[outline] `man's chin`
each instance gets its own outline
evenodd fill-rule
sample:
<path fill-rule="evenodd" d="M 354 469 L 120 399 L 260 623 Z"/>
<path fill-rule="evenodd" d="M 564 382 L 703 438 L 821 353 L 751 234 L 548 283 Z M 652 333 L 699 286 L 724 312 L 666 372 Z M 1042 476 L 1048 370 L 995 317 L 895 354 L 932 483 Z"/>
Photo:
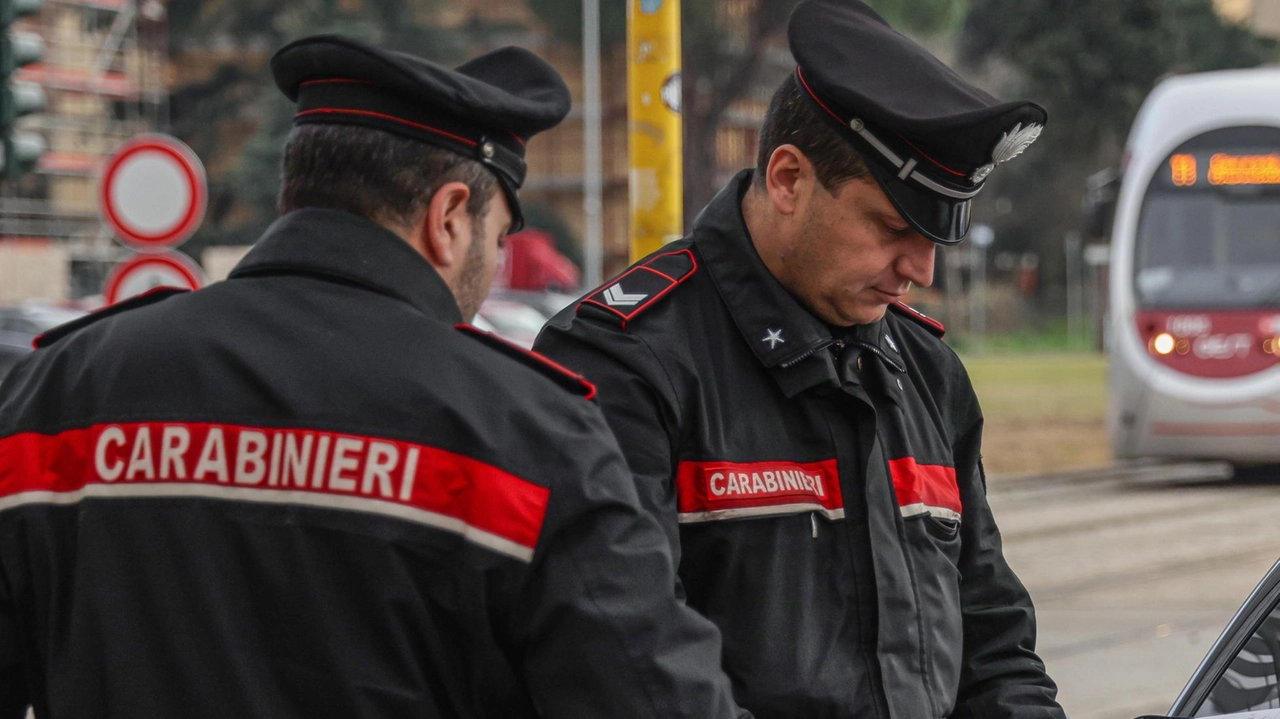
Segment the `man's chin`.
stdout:
<path fill-rule="evenodd" d="M 834 318 L 824 318 L 825 322 L 832 325 L 844 327 L 871 324 L 876 322 L 883 318 L 887 310 L 887 306 L 881 305 L 876 308 L 860 308 L 859 310 L 846 313 L 841 312 Z"/>
<path fill-rule="evenodd" d="M 887 311 L 888 304 L 884 303 L 867 303 L 851 309 L 849 316 L 849 325 L 862 325 L 871 324 L 882 319 Z"/>

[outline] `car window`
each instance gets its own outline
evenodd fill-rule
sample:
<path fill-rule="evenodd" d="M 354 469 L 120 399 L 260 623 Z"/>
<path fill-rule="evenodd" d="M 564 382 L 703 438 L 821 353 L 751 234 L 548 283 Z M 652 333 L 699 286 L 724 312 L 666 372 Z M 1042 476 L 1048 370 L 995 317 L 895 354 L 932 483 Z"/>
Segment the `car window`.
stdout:
<path fill-rule="evenodd" d="M 1202 717 L 1241 712 L 1280 708 L 1280 665 L 1276 664 L 1280 656 L 1280 606 L 1273 610 L 1232 659 L 1223 674 L 1213 685 L 1208 696 L 1194 716 Z"/>
<path fill-rule="evenodd" d="M 1260 711 L 1265 716 L 1277 714 L 1276 709 L 1280 709 L 1280 691 L 1277 687 L 1280 668 L 1276 661 L 1280 658 L 1280 561 L 1270 569 L 1227 625 L 1168 712 L 1168 716 L 1177 717 L 1250 716 L 1241 712 Z"/>

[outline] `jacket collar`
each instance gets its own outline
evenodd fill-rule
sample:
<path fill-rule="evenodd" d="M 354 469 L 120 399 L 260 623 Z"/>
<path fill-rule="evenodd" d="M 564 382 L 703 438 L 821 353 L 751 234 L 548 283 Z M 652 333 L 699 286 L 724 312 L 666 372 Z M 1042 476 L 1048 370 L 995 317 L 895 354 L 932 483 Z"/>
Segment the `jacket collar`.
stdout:
<path fill-rule="evenodd" d="M 229 279 L 272 273 L 290 274 L 305 273 L 354 283 L 371 290 L 403 300 L 434 319 L 451 324 L 462 322 L 456 299 L 439 274 L 400 237 L 370 220 L 343 211 L 315 208 L 305 208 L 288 213 L 274 222 L 243 260 L 230 273 Z"/>
<path fill-rule="evenodd" d="M 788 397 L 821 383 L 838 381 L 831 354 L 826 350 L 838 341 L 872 345 L 894 361 L 888 363 L 901 372 L 902 360 L 884 320 L 840 330 L 835 337 L 830 328 L 811 313 L 774 277 L 758 255 L 742 214 L 741 203 L 750 186 L 753 172 L 744 169 L 719 193 L 695 220 L 692 237 L 717 289 L 745 340 L 761 363 L 772 372 Z"/>
<path fill-rule="evenodd" d="M 826 326 L 802 306 L 774 277 L 758 255 L 742 215 L 741 202 L 750 186 L 752 174 L 749 169 L 737 175 L 711 202 L 695 220 L 693 232 L 694 240 L 719 292 L 747 343 L 764 366 L 770 368 L 789 365 L 833 343 L 832 334 Z"/>

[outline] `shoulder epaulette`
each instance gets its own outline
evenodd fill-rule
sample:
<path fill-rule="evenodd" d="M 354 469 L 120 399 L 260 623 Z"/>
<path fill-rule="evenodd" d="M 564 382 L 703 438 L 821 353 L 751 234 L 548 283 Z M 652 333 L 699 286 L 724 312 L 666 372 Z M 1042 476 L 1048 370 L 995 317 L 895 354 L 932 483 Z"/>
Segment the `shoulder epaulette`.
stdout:
<path fill-rule="evenodd" d="M 459 324 L 454 327 L 468 337 L 475 339 L 502 354 L 536 370 L 567 390 L 588 400 L 594 400 L 596 393 L 596 387 L 582 376 L 566 368 L 548 357 L 510 342 L 490 332 L 485 331 L 468 324 Z"/>
<path fill-rule="evenodd" d="M 160 286 L 103 308 L 53 328 L 37 336 L 33 341 L 33 349 L 41 349 L 81 329 L 98 321 L 127 311 L 158 302 L 174 295 L 187 292 L 191 290 Z"/>
<path fill-rule="evenodd" d="M 680 284 L 693 276 L 697 269 L 697 263 L 691 251 L 686 249 L 656 255 L 630 268 L 624 273 L 587 296 L 578 304 L 578 314 L 586 313 L 615 321 L 622 327 L 658 302 Z"/>
<path fill-rule="evenodd" d="M 945 334 L 946 330 L 943 324 L 936 320 L 901 302 L 897 302 L 888 306 L 898 314 L 924 327 L 938 338 L 942 338 Z"/>

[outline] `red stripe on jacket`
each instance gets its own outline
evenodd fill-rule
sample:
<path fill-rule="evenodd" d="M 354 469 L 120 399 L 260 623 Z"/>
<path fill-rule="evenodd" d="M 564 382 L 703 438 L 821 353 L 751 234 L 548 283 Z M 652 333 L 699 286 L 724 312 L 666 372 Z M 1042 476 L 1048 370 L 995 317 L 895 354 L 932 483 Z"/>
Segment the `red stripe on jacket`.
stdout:
<path fill-rule="evenodd" d="M 24 432 L 0 439 L 0 508 L 30 498 L 38 502 L 45 494 L 66 495 L 84 490 L 109 496 L 111 487 L 148 485 L 157 494 L 183 494 L 182 485 L 204 485 L 205 489 L 252 490 L 229 493 L 233 499 L 280 501 L 281 493 L 291 492 L 308 503 L 339 508 L 397 506 L 420 510 L 445 520 L 427 521 L 467 535 L 470 527 L 531 551 L 541 532 L 550 490 L 484 462 L 443 449 L 391 439 L 300 428 L 273 428 L 205 423 L 147 422 L 103 424 L 51 434 Z"/>
<path fill-rule="evenodd" d="M 914 458 L 906 457 L 889 461 L 889 466 L 900 506 L 905 507 L 920 504 L 930 507 L 947 509 L 959 514 L 963 512 L 955 469 L 947 466 L 918 464 Z"/>

